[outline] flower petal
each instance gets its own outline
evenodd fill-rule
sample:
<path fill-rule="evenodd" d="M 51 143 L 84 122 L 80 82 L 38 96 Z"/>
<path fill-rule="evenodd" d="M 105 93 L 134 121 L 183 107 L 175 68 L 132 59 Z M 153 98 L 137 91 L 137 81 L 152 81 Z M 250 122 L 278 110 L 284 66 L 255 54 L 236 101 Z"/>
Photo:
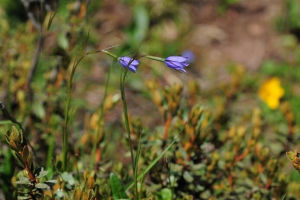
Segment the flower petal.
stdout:
<path fill-rule="evenodd" d="M 170 56 L 166 58 L 165 61 L 180 62 L 180 63 L 188 61 L 186 60 L 188 59 L 182 56 Z"/>
<path fill-rule="evenodd" d="M 171 61 L 167 61 L 166 64 L 168 67 L 175 68 L 183 68 L 188 66 L 190 64 L 186 63 L 183 63 Z"/>

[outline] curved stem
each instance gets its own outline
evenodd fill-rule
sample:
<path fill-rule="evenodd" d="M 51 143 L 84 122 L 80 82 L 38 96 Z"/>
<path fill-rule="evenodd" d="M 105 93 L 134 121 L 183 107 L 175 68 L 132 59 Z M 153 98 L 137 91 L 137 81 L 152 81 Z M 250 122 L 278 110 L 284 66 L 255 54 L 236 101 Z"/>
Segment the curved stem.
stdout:
<path fill-rule="evenodd" d="M 103 115 L 104 105 L 106 100 L 108 89 L 109 82 L 110 80 L 111 68 L 109 68 L 105 85 L 105 88 L 103 98 L 99 108 L 99 114 L 97 126 L 96 131 L 96 140 L 93 145 L 92 153 L 92 157 L 90 165 L 92 169 L 92 165 L 93 166 L 95 159 L 95 155 L 98 144 L 99 146 L 100 133 L 101 121 L 102 123 Z"/>
<path fill-rule="evenodd" d="M 114 58 L 114 59 L 118 59 L 118 57 L 114 54 L 106 50 L 101 50 L 101 52 L 102 52 Z"/>
<path fill-rule="evenodd" d="M 65 171 L 67 168 L 67 161 L 68 143 L 68 134 L 69 116 L 69 112 L 71 100 L 72 84 L 74 75 L 77 67 L 83 58 L 88 55 L 96 53 L 101 52 L 105 53 L 116 59 L 118 59 L 119 58 L 115 55 L 105 50 L 99 50 L 101 51 L 97 51 L 89 52 L 83 55 L 77 59 L 75 59 L 75 61 L 73 65 L 69 81 L 68 82 L 67 97 L 65 111 L 65 118 L 63 130 L 63 170 Z"/>
<path fill-rule="evenodd" d="M 77 59 L 75 59 L 72 69 L 69 81 L 68 80 L 67 97 L 65 111 L 65 117 L 63 131 L 63 170 L 65 171 L 67 168 L 67 161 L 68 143 L 68 137 L 69 133 L 68 129 L 69 121 L 69 112 L 71 100 L 71 96 L 73 79 L 76 69 L 79 64 L 84 57 L 85 56 L 82 56 Z"/>

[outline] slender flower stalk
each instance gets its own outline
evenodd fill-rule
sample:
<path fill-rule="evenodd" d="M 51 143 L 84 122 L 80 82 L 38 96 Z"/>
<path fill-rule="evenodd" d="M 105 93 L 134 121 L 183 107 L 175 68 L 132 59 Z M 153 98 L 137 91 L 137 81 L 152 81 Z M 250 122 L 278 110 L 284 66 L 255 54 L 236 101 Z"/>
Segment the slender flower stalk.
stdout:
<path fill-rule="evenodd" d="M 100 131 L 101 124 L 103 117 L 104 113 L 103 112 L 108 90 L 108 87 L 110 79 L 111 69 L 109 68 L 105 85 L 105 88 L 103 98 L 99 108 L 99 113 L 97 126 L 96 131 L 96 141 L 94 142 L 91 157 L 90 163 L 91 169 L 95 161 L 95 155 L 98 145 L 99 147 Z"/>
<path fill-rule="evenodd" d="M 99 51 L 95 51 L 93 52 L 88 52 L 82 55 L 78 58 L 75 58 L 74 64 L 73 64 L 70 76 L 68 83 L 67 90 L 67 97 L 65 109 L 65 117 L 63 129 L 63 148 L 62 146 L 63 156 L 62 167 L 65 172 L 67 169 L 67 163 L 68 145 L 68 140 L 69 132 L 68 128 L 69 124 L 69 114 L 71 99 L 72 88 L 73 80 L 74 75 L 77 68 L 79 64 L 83 59 L 85 56 L 96 53 L 101 52 Z"/>
<path fill-rule="evenodd" d="M 70 78 L 68 82 L 67 93 L 67 97 L 65 111 L 65 119 L 63 129 L 63 160 L 62 164 L 63 166 L 63 170 L 66 171 L 67 169 L 67 160 L 68 148 L 69 126 L 69 113 L 71 100 L 71 96 L 73 79 L 75 72 L 79 64 L 86 55 L 88 55 L 100 52 L 107 53 L 105 54 L 109 55 L 115 59 L 119 58 L 115 55 L 105 50 L 99 50 L 101 51 L 97 51 L 89 52 L 81 56 L 77 59 L 75 59 L 70 76 Z"/>
<path fill-rule="evenodd" d="M 125 82 L 128 70 L 128 68 L 121 73 L 120 78 L 120 86 L 121 96 L 123 107 L 123 113 L 125 122 L 125 126 L 127 131 L 128 142 L 130 149 L 132 166 L 133 170 L 134 173 L 135 171 L 135 166 L 134 155 L 133 144 L 131 138 L 131 133 L 130 129 L 128 113 L 127 106 L 126 98 L 125 93 Z M 138 195 L 137 184 L 137 179 L 135 175 L 134 177 L 135 193 L 135 197 L 139 196 Z"/>
<path fill-rule="evenodd" d="M 124 71 L 121 73 L 120 78 L 120 86 L 121 96 L 123 107 L 123 112 L 126 130 L 127 130 L 128 144 L 129 144 L 131 157 L 132 167 L 134 175 L 135 197 L 135 199 L 138 199 L 139 193 L 138 195 L 137 176 L 137 164 L 136 162 L 138 158 L 137 156 L 135 160 L 134 152 L 133 143 L 131 139 L 131 132 L 129 122 L 129 118 L 128 114 L 126 98 L 125 93 L 125 83 L 127 74 L 130 69 L 130 66 L 134 67 L 136 69 L 139 63 L 140 62 L 130 57 L 126 57 L 125 60 L 122 56 L 119 60 L 120 64 L 123 65 L 124 67 Z M 123 62 L 121 59 L 123 58 L 124 59 Z M 124 66 L 125 63 L 128 66 Z M 127 59 L 129 58 L 130 60 Z"/>
<path fill-rule="evenodd" d="M 154 60 L 164 62 L 165 60 L 166 59 L 162 59 L 164 58 L 153 56 L 147 55 L 144 57 Z"/>
<path fill-rule="evenodd" d="M 67 169 L 67 162 L 68 144 L 68 138 L 69 132 L 68 128 L 69 124 L 69 113 L 71 100 L 71 96 L 73 79 L 76 69 L 81 61 L 84 57 L 84 55 L 75 60 L 73 65 L 71 73 L 70 78 L 68 82 L 67 93 L 67 97 L 65 111 L 65 119 L 63 129 L 63 161 L 62 166 L 63 164 L 63 170 L 66 171 Z"/>
<path fill-rule="evenodd" d="M 131 159 L 133 172 L 134 173 L 135 199 L 138 199 L 138 196 L 137 177 L 136 161 L 134 156 L 134 152 L 133 143 L 131 139 L 131 132 L 129 123 L 129 119 L 127 105 L 125 91 L 125 83 L 127 74 L 129 70 L 135 73 L 137 69 L 139 64 L 139 61 L 130 57 L 126 56 L 122 57 L 119 57 L 112 53 L 108 51 L 104 50 L 101 51 L 119 61 L 120 65 L 124 66 L 124 70 L 120 75 L 120 87 L 121 97 L 123 108 L 123 113 L 125 125 L 127 133 L 127 138 L 130 150 Z"/>
<path fill-rule="evenodd" d="M 114 58 L 114 59 L 118 59 L 118 57 L 114 54 L 106 50 L 101 50 L 101 52 L 102 52 Z"/>

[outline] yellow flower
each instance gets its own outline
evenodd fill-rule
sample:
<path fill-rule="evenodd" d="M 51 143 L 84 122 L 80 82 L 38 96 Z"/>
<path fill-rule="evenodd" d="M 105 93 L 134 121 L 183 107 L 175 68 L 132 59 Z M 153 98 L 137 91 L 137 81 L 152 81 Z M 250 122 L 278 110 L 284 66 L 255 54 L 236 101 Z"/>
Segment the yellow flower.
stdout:
<path fill-rule="evenodd" d="M 264 101 L 271 109 L 275 109 L 278 108 L 280 102 L 280 98 L 284 95 L 284 90 L 281 86 L 280 81 L 280 79 L 276 77 L 273 77 L 262 84 L 259 90 L 259 95 L 260 99 Z"/>

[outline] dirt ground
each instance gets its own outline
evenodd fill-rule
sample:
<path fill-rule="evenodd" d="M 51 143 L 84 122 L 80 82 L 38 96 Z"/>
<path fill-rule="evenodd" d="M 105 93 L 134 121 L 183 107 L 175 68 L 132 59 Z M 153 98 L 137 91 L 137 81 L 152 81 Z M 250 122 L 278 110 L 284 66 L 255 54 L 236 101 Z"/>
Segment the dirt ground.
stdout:
<path fill-rule="evenodd" d="M 200 7 L 191 7 L 191 14 L 192 18 L 195 23 L 195 28 L 191 34 L 191 38 L 190 43 L 193 49 L 200 50 L 200 54 L 204 65 L 208 65 L 211 67 L 222 66 L 231 61 L 239 63 L 252 70 L 257 70 L 264 59 L 278 56 L 278 52 L 276 48 L 278 36 L 275 29 L 275 20 L 280 14 L 282 7 L 282 0 L 244 0 L 239 4 L 230 8 L 226 13 L 219 15 L 215 12 L 215 4 L 210 2 L 207 3 Z"/>
<path fill-rule="evenodd" d="M 251 72 L 258 70 L 265 59 L 280 59 L 280 53 L 278 49 L 280 38 L 275 26 L 276 19 L 281 15 L 283 5 L 281 0 L 243 0 L 238 4 L 229 8 L 227 12 L 223 14 L 216 13 L 216 1 L 204 1 L 203 5 L 198 7 L 190 7 L 191 13 L 191 17 L 195 25 L 194 29 L 187 38 L 189 38 L 188 43 L 191 48 L 197 54 L 196 67 L 201 68 L 202 80 L 202 85 L 209 85 L 210 79 L 224 79 L 224 70 L 227 70 L 223 67 L 229 63 L 233 63 L 241 65 Z"/>

